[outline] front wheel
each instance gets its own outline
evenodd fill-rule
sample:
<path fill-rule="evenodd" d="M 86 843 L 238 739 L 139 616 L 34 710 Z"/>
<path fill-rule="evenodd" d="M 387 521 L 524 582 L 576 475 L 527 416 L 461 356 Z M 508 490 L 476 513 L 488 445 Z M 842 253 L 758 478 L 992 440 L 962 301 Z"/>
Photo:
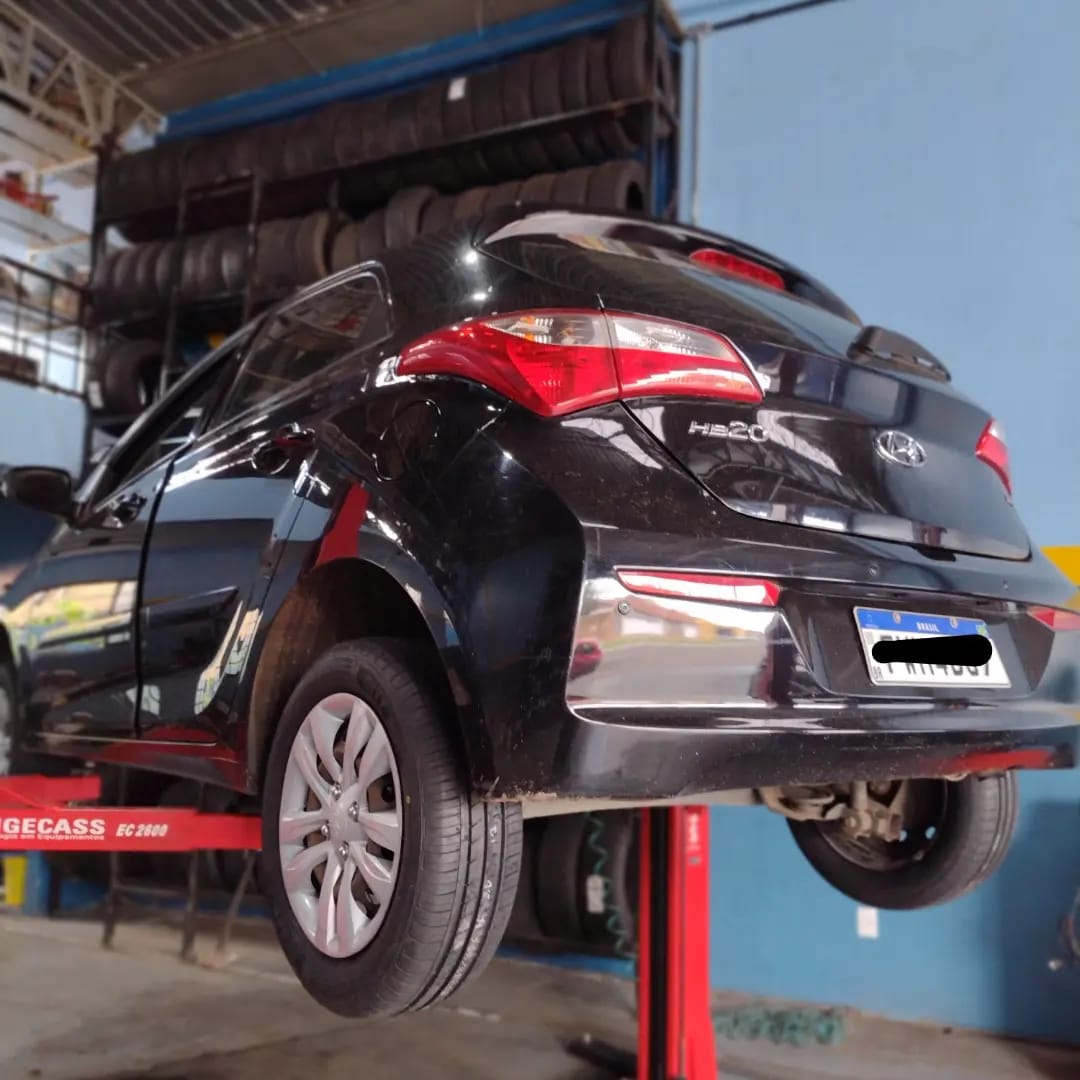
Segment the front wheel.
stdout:
<path fill-rule="evenodd" d="M 896 840 L 851 835 L 840 821 L 788 821 L 799 848 L 818 873 L 836 889 L 862 904 L 885 909 L 917 909 L 953 900 L 981 884 L 998 868 L 1009 847 L 1016 823 L 1018 792 L 1014 773 L 970 777 L 957 781 L 926 779 L 906 781 L 910 785 L 901 836 Z"/>
<path fill-rule="evenodd" d="M 482 802 L 471 795 L 453 734 L 453 721 L 427 678 L 422 657 L 405 642 L 369 639 L 335 645 L 310 668 L 290 697 L 273 740 L 263 794 L 263 885 L 282 947 L 305 989 L 327 1009 L 351 1017 L 387 1016 L 437 1003 L 484 969 L 499 943 L 512 907 L 521 860 L 521 814 L 517 805 Z"/>

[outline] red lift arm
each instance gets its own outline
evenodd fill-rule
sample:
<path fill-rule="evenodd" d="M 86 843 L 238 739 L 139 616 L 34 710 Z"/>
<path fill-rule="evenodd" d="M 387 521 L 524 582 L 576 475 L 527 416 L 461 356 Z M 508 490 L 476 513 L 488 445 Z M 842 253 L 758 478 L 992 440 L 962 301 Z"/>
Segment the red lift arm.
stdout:
<path fill-rule="evenodd" d="M 717 1061 L 709 1007 L 708 948 L 708 810 L 703 806 L 642 810 L 638 983 L 638 1043 L 636 1056 L 593 1039 L 580 1040 L 570 1048 L 578 1055 L 636 1080 L 716 1080 Z M 206 813 L 191 809 L 82 806 L 101 797 L 100 777 L 56 778 L 34 775 L 0 779 L 0 851 L 135 851 L 260 850 L 262 825 L 257 817 Z"/>
<path fill-rule="evenodd" d="M 141 851 L 186 852 L 197 850 L 257 850 L 261 848 L 261 824 L 257 817 L 206 813 L 184 808 L 105 807 L 70 804 L 90 803 L 100 798 L 101 784 L 98 776 L 52 778 L 38 775 L 0 778 L 0 851 L 93 851 L 108 852 Z"/>

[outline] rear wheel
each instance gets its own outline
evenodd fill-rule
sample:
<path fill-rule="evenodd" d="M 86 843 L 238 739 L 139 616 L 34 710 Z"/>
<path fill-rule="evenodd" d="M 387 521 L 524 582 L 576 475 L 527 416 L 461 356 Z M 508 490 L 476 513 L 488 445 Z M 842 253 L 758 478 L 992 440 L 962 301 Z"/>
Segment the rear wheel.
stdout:
<path fill-rule="evenodd" d="M 1014 773 L 970 777 L 957 781 L 926 779 L 905 781 L 909 784 L 899 839 L 891 840 L 855 834 L 840 821 L 789 821 L 789 826 L 803 854 L 822 877 L 840 891 L 859 902 L 884 909 L 916 909 L 949 901 L 971 890 L 991 876 L 1005 856 L 1015 828 L 1019 795 Z"/>
<path fill-rule="evenodd" d="M 301 983 L 322 1005 L 344 1016 L 386 1016 L 435 1004 L 483 970 L 501 938 L 513 901 L 521 860 L 521 818 L 518 806 L 480 802 L 469 791 L 441 698 L 430 688 L 422 657 L 403 642 L 371 639 L 340 644 L 323 655 L 301 680 L 286 707 L 272 745 L 263 798 L 263 883 L 281 944 Z"/>

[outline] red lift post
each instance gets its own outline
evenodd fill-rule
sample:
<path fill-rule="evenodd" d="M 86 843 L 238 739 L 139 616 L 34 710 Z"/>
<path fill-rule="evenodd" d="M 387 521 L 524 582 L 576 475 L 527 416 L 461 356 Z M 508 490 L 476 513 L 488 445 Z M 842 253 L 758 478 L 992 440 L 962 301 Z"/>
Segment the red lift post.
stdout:
<path fill-rule="evenodd" d="M 708 809 L 701 805 L 641 811 L 638 989 L 638 1038 L 636 1055 L 588 1037 L 573 1043 L 570 1051 L 617 1074 L 643 1080 L 716 1080 L 717 1062 L 709 1005 L 708 951 L 709 885 Z M 208 813 L 186 808 L 101 807 L 93 804 L 102 791 L 99 776 L 55 778 L 35 775 L 0 779 L 0 851 L 194 852 L 205 850 L 260 850 L 262 825 L 257 817 Z"/>

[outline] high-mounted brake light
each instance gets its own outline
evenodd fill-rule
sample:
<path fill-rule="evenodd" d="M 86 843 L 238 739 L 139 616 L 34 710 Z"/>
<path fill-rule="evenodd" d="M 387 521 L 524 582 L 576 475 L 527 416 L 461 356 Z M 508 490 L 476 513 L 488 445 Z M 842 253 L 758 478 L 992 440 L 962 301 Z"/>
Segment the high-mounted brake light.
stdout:
<path fill-rule="evenodd" d="M 1010 464 L 1008 451 L 1002 426 L 997 420 L 990 420 L 982 432 L 975 448 L 976 457 L 991 467 L 999 476 L 1008 494 L 1012 496 Z"/>
<path fill-rule="evenodd" d="M 1039 621 L 1056 632 L 1065 631 L 1080 631 L 1080 612 L 1076 611 L 1036 606 L 1027 608 L 1027 614 Z"/>
<path fill-rule="evenodd" d="M 710 269 L 717 270 L 737 276 L 771 288 L 786 291 L 784 279 L 777 271 L 734 254 L 713 248 L 702 248 L 692 252 L 689 259 Z"/>
<path fill-rule="evenodd" d="M 654 396 L 712 397 L 753 404 L 762 401 L 762 392 L 742 355 L 729 340 L 713 332 L 670 320 L 629 314 L 566 310 L 541 310 L 471 320 L 439 330 L 403 349 L 398 362 L 398 373 L 408 375 L 432 374 L 461 376 L 481 383 L 544 416 L 558 416 L 623 398 Z"/>
<path fill-rule="evenodd" d="M 639 569 L 620 569 L 615 572 L 618 579 L 629 591 L 646 595 L 681 598 L 691 600 L 732 603 L 775 608 L 781 591 L 778 583 L 771 580 L 740 576 L 708 573 L 686 573 L 675 571 L 659 571 Z"/>

